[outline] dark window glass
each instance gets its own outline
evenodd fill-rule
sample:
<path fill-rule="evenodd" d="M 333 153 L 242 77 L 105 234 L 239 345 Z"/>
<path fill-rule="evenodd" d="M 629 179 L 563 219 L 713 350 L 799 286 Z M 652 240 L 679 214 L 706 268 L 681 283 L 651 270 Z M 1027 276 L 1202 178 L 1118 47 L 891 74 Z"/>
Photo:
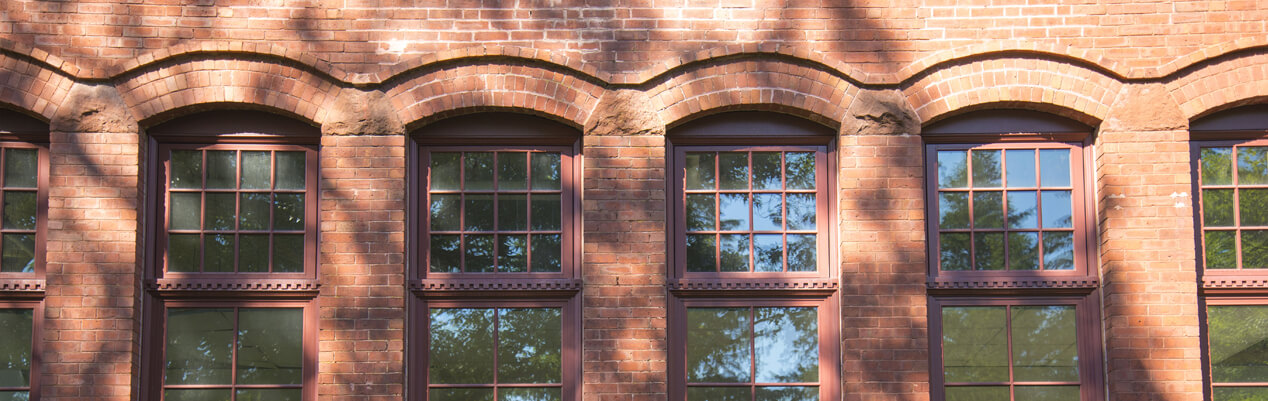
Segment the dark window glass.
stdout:
<path fill-rule="evenodd" d="M 819 347 L 818 310 L 814 307 L 690 307 L 686 309 L 687 383 L 687 400 L 735 399 L 740 400 L 762 399 L 777 400 L 787 399 L 814 400 L 819 398 Z"/>
<path fill-rule="evenodd" d="M 945 306 L 941 308 L 942 342 L 942 371 L 946 400 L 1010 400 L 1078 400 L 1080 390 L 1079 359 L 1075 307 L 1066 305 L 1008 305 L 1004 306 Z"/>
<path fill-rule="evenodd" d="M 563 360 L 562 340 L 563 320 L 561 308 L 430 308 L 428 318 L 428 379 L 430 399 L 457 400 L 561 400 Z"/>
<path fill-rule="evenodd" d="M 38 188 L 39 150 L 31 148 L 4 148 L 2 153 L 3 163 L 3 185 L 0 194 L 2 201 L 0 216 L 0 272 L 30 273 L 35 272 L 37 221 L 40 217 Z"/>
<path fill-rule="evenodd" d="M 221 308 L 169 308 L 167 312 L 163 384 L 165 400 L 228 400 L 231 394 L 236 394 L 236 400 L 300 400 L 303 382 L 303 353 L 304 313 L 302 308 L 267 308 L 225 307 Z"/>

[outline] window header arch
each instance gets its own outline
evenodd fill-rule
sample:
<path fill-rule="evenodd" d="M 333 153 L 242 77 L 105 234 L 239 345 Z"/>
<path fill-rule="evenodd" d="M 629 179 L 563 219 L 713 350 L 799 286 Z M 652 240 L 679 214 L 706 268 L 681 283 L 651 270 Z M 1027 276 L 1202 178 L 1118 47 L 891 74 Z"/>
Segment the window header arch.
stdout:
<path fill-rule="evenodd" d="M 825 144 L 834 139 L 837 133 L 836 129 L 813 121 L 792 115 L 766 111 L 732 111 L 704 116 L 673 125 L 666 133 L 675 144 L 750 143 L 797 144 Z"/>
<path fill-rule="evenodd" d="M 581 137 L 581 131 L 574 127 L 548 118 L 530 114 L 507 112 L 484 112 L 446 118 L 420 127 L 412 131 L 410 135 L 422 145 L 471 145 L 473 140 L 496 140 L 498 144 L 521 145 L 529 144 L 540 145 L 571 145 Z"/>
<path fill-rule="evenodd" d="M 937 121 L 922 128 L 922 134 L 928 142 L 968 142 L 978 141 L 987 142 L 1008 141 L 1014 138 L 1027 141 L 1044 140 L 1082 141 L 1095 129 L 1080 121 L 1045 112 L 1019 109 L 994 109 L 969 112 Z"/>
<path fill-rule="evenodd" d="M 164 142 L 179 142 L 194 138 L 199 142 L 206 142 L 208 138 L 222 138 L 238 143 L 246 143 L 263 139 L 286 142 L 298 142 L 308 144 L 315 144 L 319 141 L 321 134 L 320 128 L 306 121 L 280 114 L 256 110 L 212 110 L 177 117 L 154 125 L 145 130 L 149 135 L 164 138 Z"/>

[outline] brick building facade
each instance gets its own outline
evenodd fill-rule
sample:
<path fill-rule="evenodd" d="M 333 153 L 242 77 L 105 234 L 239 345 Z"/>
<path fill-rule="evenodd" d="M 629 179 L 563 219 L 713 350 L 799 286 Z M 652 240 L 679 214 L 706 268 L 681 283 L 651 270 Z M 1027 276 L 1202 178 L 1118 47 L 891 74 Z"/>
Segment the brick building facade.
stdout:
<path fill-rule="evenodd" d="M 816 311 L 817 371 L 794 382 L 835 400 L 942 400 L 948 388 L 994 386 L 1019 395 L 1046 386 L 1079 392 L 1085 400 L 1198 400 L 1251 394 L 1264 353 L 1238 363 L 1209 344 L 1268 339 L 1268 321 L 1255 320 L 1268 290 L 1257 264 L 1255 153 L 1268 121 L 1268 5 L 1260 1 L 1156 1 L 736 0 L 163 0 L 10 0 L 0 4 L 0 119 L 6 161 L 4 229 L 0 231 L 0 311 L 29 310 L 31 340 L 24 379 L 0 378 L 0 396 L 32 395 L 42 401 L 197 399 L 252 399 L 357 400 L 454 399 L 500 385 L 461 387 L 437 378 L 434 355 L 445 311 L 491 311 L 508 328 L 518 310 L 558 310 L 557 377 L 539 386 L 565 400 L 634 401 L 680 399 L 715 379 L 696 377 L 694 312 L 747 310 L 748 315 Z M 1077 364 L 1029 363 L 1075 371 L 1063 379 L 1023 380 L 1019 353 L 1002 365 L 1006 378 L 962 378 L 947 372 L 958 347 L 955 333 L 982 334 L 949 314 L 1012 310 L 1011 325 L 1038 306 L 1068 317 Z M 294 341 L 293 381 L 267 381 L 233 370 L 231 382 L 173 380 L 183 337 L 171 325 L 213 309 L 233 322 L 228 347 L 241 351 L 254 339 L 242 327 L 298 318 Z M 553 169 L 559 176 L 498 199 L 560 199 L 556 225 L 505 230 L 468 223 L 441 230 L 441 199 L 462 199 L 456 212 L 474 221 L 488 193 L 437 185 L 443 156 L 476 164 L 487 153 Z M 960 230 L 945 215 L 954 199 L 1048 199 L 1048 193 L 1066 193 L 1071 221 L 994 229 L 978 220 Z M 1032 168 L 1045 183 L 1048 150 L 1064 155 L 1068 184 L 958 186 L 939 169 L 963 161 L 1039 154 Z M 724 174 L 697 162 L 739 155 L 756 171 L 759 157 L 775 156 L 781 189 L 762 190 L 753 175 L 734 193 L 724 185 L 694 188 L 686 174 Z M 726 229 L 724 203 L 695 207 L 686 199 L 742 199 L 750 211 L 767 194 L 784 200 L 776 229 Z M 479 260 L 517 260 L 503 241 L 496 257 L 472 251 L 483 238 L 534 242 L 521 270 L 472 273 Z M 1002 249 L 1000 270 L 990 264 L 994 236 L 1041 239 L 1049 253 L 1069 247 L 1071 256 L 1034 256 L 1048 267 L 1019 268 L 1029 247 Z M 212 170 L 215 156 L 233 154 L 229 190 L 212 185 L 214 172 L 197 173 L 193 187 L 182 187 L 180 166 Z M 759 239 L 779 237 L 774 273 L 759 274 Z M 813 157 L 814 186 L 794 187 L 794 158 Z M 725 241 L 743 241 L 744 273 L 728 274 Z M 813 198 L 809 229 L 792 224 L 794 197 Z M 264 157 L 264 189 L 249 191 L 248 157 Z M 747 374 L 760 371 L 760 335 L 750 327 Z M 708 237 L 708 271 L 699 271 L 689 242 Z M 187 198 L 199 202 L 186 232 L 174 202 Z M 458 246 L 453 273 L 437 267 L 449 238 Z M 247 217 L 251 196 L 264 196 L 262 229 Z M 1205 193 L 1241 200 L 1243 207 L 1201 205 Z M 750 376 L 742 382 L 755 393 L 787 389 Z M 227 198 L 229 228 L 214 228 L 210 217 Z M 1227 334 L 1223 323 L 1236 312 L 1251 333 Z M 475 164 L 462 164 L 455 177 L 477 181 Z M 699 210 L 709 210 L 708 228 L 690 228 Z M 1010 330 L 1007 347 L 1036 346 Z M 246 354 L 231 353 L 226 366 L 248 366 Z"/>

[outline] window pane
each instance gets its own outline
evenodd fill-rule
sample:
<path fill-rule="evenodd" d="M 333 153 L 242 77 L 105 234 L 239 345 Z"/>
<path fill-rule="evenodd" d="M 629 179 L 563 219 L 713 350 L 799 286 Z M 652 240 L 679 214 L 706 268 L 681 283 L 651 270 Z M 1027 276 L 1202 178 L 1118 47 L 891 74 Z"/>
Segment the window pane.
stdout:
<path fill-rule="evenodd" d="M 715 189 L 715 153 L 687 153 L 685 156 L 685 189 L 691 190 L 696 189 Z"/>
<path fill-rule="evenodd" d="M 560 153 L 533 153 L 531 157 L 532 159 L 532 189 L 537 190 L 559 190 L 562 188 L 561 177 L 561 169 L 560 165 L 561 157 Z"/>
<path fill-rule="evenodd" d="M 528 189 L 527 154 L 520 152 L 500 152 L 498 155 L 498 172 L 497 177 L 499 190 L 523 190 Z"/>
<path fill-rule="evenodd" d="M 273 230 L 305 230 L 304 222 L 305 204 L 304 194 L 296 194 L 276 193 L 274 197 L 273 226 Z"/>
<path fill-rule="evenodd" d="M 245 189 L 267 189 L 271 188 L 270 181 L 271 168 L 272 166 L 270 152 L 266 151 L 243 151 L 241 156 L 242 158 L 242 173 L 240 179 L 240 188 Z"/>
<path fill-rule="evenodd" d="M 176 230 L 197 230 L 201 228 L 200 222 L 201 210 L 201 193 L 180 193 L 174 192 L 170 194 L 171 201 L 170 212 L 169 229 Z"/>
<path fill-rule="evenodd" d="M 233 235 L 215 234 L 208 234 L 204 236 L 204 241 L 203 245 L 204 249 L 204 272 L 234 272 L 234 256 L 235 240 Z"/>
<path fill-rule="evenodd" d="M 1073 227 L 1071 199 L 1071 191 L 1042 191 L 1042 202 L 1043 228 L 1069 228 Z"/>
<path fill-rule="evenodd" d="M 237 384 L 302 384 L 303 328 L 303 310 L 298 308 L 243 308 L 239 310 L 237 360 Z"/>
<path fill-rule="evenodd" d="M 428 359 L 430 383 L 461 384 L 493 383 L 494 331 L 494 309 L 458 309 L 430 309 L 429 350 Z"/>
<path fill-rule="evenodd" d="M 234 310 L 229 308 L 220 309 L 169 309 L 166 330 L 167 338 L 165 352 L 166 384 L 230 384 L 234 334 Z"/>
<path fill-rule="evenodd" d="M 1044 243 L 1044 270 L 1073 270 L 1074 266 L 1074 251 L 1073 247 L 1074 241 L 1072 232 L 1045 232 L 1042 234 Z"/>
<path fill-rule="evenodd" d="M 1014 191 L 1008 193 L 1008 224 L 1009 228 L 1038 228 L 1039 216 L 1038 217 L 1037 193 L 1033 191 Z"/>
<path fill-rule="evenodd" d="M 0 401 L 29 401 L 29 391 L 0 391 Z"/>
<path fill-rule="evenodd" d="M 715 235 L 709 234 L 704 235 L 687 235 L 687 245 L 686 265 L 687 271 L 694 272 L 713 272 L 717 270 L 716 259 L 716 247 L 715 243 L 716 239 Z"/>
<path fill-rule="evenodd" d="M 1213 390 L 1213 401 L 1259 401 L 1268 400 L 1268 387 L 1215 387 Z"/>
<path fill-rule="evenodd" d="M 1212 381 L 1219 383 L 1242 382 L 1268 382 L 1268 329 L 1268 306 L 1232 305 L 1207 306 L 1207 315 Z"/>
<path fill-rule="evenodd" d="M 493 186 L 494 166 L 493 153 L 489 152 L 469 152 L 464 154 L 464 170 L 462 175 L 465 190 L 492 190 Z"/>
<path fill-rule="evenodd" d="M 5 165 L 4 186 L 8 188 L 33 188 L 37 187 L 37 151 L 34 149 L 5 149 Z"/>
<path fill-rule="evenodd" d="M 687 369 L 689 382 L 750 382 L 750 308 L 687 308 Z"/>
<path fill-rule="evenodd" d="M 0 387 L 27 387 L 30 383 L 31 354 L 33 329 L 33 309 L 0 309 L 0 339 L 4 339 L 0 343 Z"/>
<path fill-rule="evenodd" d="M 35 230 L 36 226 L 36 193 L 24 191 L 4 191 L 3 196 L 3 227 L 9 229 Z"/>
<path fill-rule="evenodd" d="M 499 317 L 498 328 L 499 345 L 498 350 L 498 383 L 560 383 L 562 371 L 561 354 L 562 322 L 560 308 L 509 308 L 498 310 Z"/>
<path fill-rule="evenodd" d="M 1046 187 L 1067 187 L 1071 186 L 1070 174 L 1071 170 L 1070 155 L 1070 149 L 1040 149 L 1041 186 Z"/>
<path fill-rule="evenodd" d="M 1011 399 L 1007 386 L 956 386 L 954 387 L 946 387 L 946 401 L 1008 401 Z"/>
<path fill-rule="evenodd" d="M 199 271 L 199 266 L 200 236 L 197 234 L 169 234 L 168 239 L 167 272 L 195 272 Z"/>
<path fill-rule="evenodd" d="M 1236 268 L 1236 233 L 1233 231 L 1208 231 L 1204 233 L 1205 241 L 1205 262 L 1204 267 L 1210 269 L 1229 269 Z"/>
<path fill-rule="evenodd" d="M 241 390 L 237 390 L 235 401 L 301 401 L 302 397 L 302 389 L 245 389 Z"/>
<path fill-rule="evenodd" d="M 527 235 L 499 235 L 500 240 L 498 247 L 498 271 L 505 272 L 523 272 L 527 271 Z"/>
<path fill-rule="evenodd" d="M 503 194 L 498 196 L 498 222 L 497 229 L 503 231 L 522 231 L 528 229 L 528 202 L 527 195 L 519 194 Z"/>
<path fill-rule="evenodd" d="M 977 192 L 973 194 L 974 228 L 1003 228 L 1003 196 L 1001 192 Z"/>
<path fill-rule="evenodd" d="M 719 206 L 720 216 L 719 221 L 721 230 L 750 230 L 749 217 L 749 213 L 748 194 L 720 194 L 720 202 Z"/>
<path fill-rule="evenodd" d="M 943 358 L 945 381 L 950 383 L 959 382 L 1003 382 L 1008 380 L 1008 361 L 1007 336 L 1005 328 L 1005 307 L 1000 307 L 942 307 Z M 948 397 L 952 388 L 948 386 Z"/>
<path fill-rule="evenodd" d="M 273 235 L 273 272 L 302 272 L 305 258 L 304 251 L 304 235 Z"/>
<path fill-rule="evenodd" d="M 1008 270 L 1035 270 L 1039 269 L 1039 234 L 1031 232 L 1012 232 L 1008 234 L 1008 245 L 1009 249 L 1008 264 Z"/>
<path fill-rule="evenodd" d="M 243 272 L 269 272 L 269 236 L 260 234 L 252 235 L 245 235 L 239 235 L 238 271 Z"/>
<path fill-rule="evenodd" d="M 686 229 L 689 231 L 710 231 L 715 230 L 716 206 L 716 198 L 714 194 L 687 194 L 685 207 L 686 209 Z"/>
<path fill-rule="evenodd" d="M 172 150 L 170 163 L 171 167 L 170 187 L 174 188 L 191 189 L 200 189 L 202 186 L 202 152 L 198 151 L 176 150 Z"/>
<path fill-rule="evenodd" d="M 237 151 L 206 151 L 207 171 L 207 182 L 206 187 L 216 189 L 231 189 L 236 188 L 237 178 Z"/>
<path fill-rule="evenodd" d="M 439 152 L 431 153 L 430 167 L 429 172 L 431 190 L 456 190 L 460 189 L 459 185 L 460 171 L 459 166 L 461 153 Z"/>
<path fill-rule="evenodd" d="M 943 229 L 964 229 L 969 228 L 968 197 L 968 192 L 945 192 L 939 194 L 939 201 L 938 205 L 939 217 L 939 227 Z"/>
<path fill-rule="evenodd" d="M 465 272 L 479 272 L 490 273 L 495 271 L 494 261 L 495 253 L 495 244 L 493 235 L 465 235 Z"/>
<path fill-rule="evenodd" d="M 964 188 L 968 186 L 967 171 L 967 151 L 938 151 L 938 166 L 939 188 Z"/>
<path fill-rule="evenodd" d="M 976 233 L 974 236 L 974 266 L 975 270 L 1003 270 L 1005 265 L 1004 244 L 1004 233 Z"/>
<path fill-rule="evenodd" d="M 460 220 L 460 209 L 461 195 L 432 194 L 430 197 L 431 202 L 429 207 L 430 219 L 430 226 L 432 231 L 457 231 L 461 229 Z"/>
<path fill-rule="evenodd" d="M 1237 180 L 1240 185 L 1251 185 L 1268 183 L 1268 147 L 1241 147 L 1237 149 L 1238 163 L 1238 173 Z"/>
<path fill-rule="evenodd" d="M 270 197 L 268 193 L 241 193 L 240 198 L 239 230 L 268 230 L 270 219 Z"/>
<path fill-rule="evenodd" d="M 737 152 L 724 153 L 718 153 L 718 161 L 719 189 L 726 190 L 748 189 L 749 170 L 747 153 Z"/>
<path fill-rule="evenodd" d="M 1013 362 L 1014 366 L 1013 381 L 1078 381 L 1079 377 L 1077 368 L 1078 354 L 1075 323 L 1076 319 L 1074 306 L 1015 306 L 1011 308 L 1012 314 Z"/>
<path fill-rule="evenodd" d="M 689 387 L 687 391 L 687 401 L 749 401 L 753 398 L 749 387 Z"/>
<path fill-rule="evenodd" d="M 720 236 L 721 242 L 720 246 L 721 254 L 721 271 L 726 272 L 747 272 L 751 270 L 749 264 L 749 238 L 748 234 L 725 234 Z"/>
<path fill-rule="evenodd" d="M 561 236 L 557 234 L 533 234 L 531 237 L 531 270 L 534 272 L 561 272 Z"/>
<path fill-rule="evenodd" d="M 429 271 L 434 272 L 460 272 L 461 251 L 460 246 L 460 236 L 456 235 L 434 235 L 430 235 Z"/>
<path fill-rule="evenodd" d="M 429 391 L 429 395 L 428 399 L 431 401 L 495 401 L 493 388 L 434 388 Z"/>
<path fill-rule="evenodd" d="M 1268 225 L 1268 189 L 1241 189 L 1239 192 L 1239 209 L 1240 221 L 1242 226 L 1261 226 Z"/>
<path fill-rule="evenodd" d="M 230 230 L 234 230 L 236 226 L 236 195 L 232 193 L 205 193 L 206 200 L 204 222 L 204 230 L 217 230 L 221 231 Z"/>
<path fill-rule="evenodd" d="M 556 401 L 561 400 L 561 388 L 557 387 L 549 388 L 505 388 L 499 389 L 499 401 Z"/>
<path fill-rule="evenodd" d="M 779 272 L 784 270 L 783 264 L 784 260 L 783 235 L 777 234 L 754 234 L 754 247 L 755 271 L 762 272 Z"/>
<path fill-rule="evenodd" d="M 1079 386 L 1018 386 L 1015 390 L 1015 400 L 1038 401 L 1060 401 L 1079 400 L 1081 396 Z"/>
<path fill-rule="evenodd" d="M 753 208 L 754 230 L 763 231 L 778 231 L 783 229 L 783 200 L 781 194 L 754 194 L 753 199 L 754 203 Z"/>
<path fill-rule="evenodd" d="M 816 235 L 810 234 L 797 235 L 787 234 L 788 246 L 788 255 L 789 271 L 796 271 L 805 272 L 817 270 L 817 250 Z"/>
<path fill-rule="evenodd" d="M 978 188 L 996 188 L 1002 186 L 1002 178 L 1000 154 L 1000 150 L 971 150 L 972 161 L 973 187 Z"/>
<path fill-rule="evenodd" d="M 958 271 L 969 270 L 970 262 L 970 234 L 966 233 L 940 233 L 939 248 L 940 270 L 947 271 Z"/>
<path fill-rule="evenodd" d="M 1228 189 L 1224 190 L 1202 190 L 1201 207 L 1203 211 L 1203 226 L 1208 227 L 1225 227 L 1234 226 L 1233 212 L 1234 208 L 1233 203 L 1233 190 Z"/>
<path fill-rule="evenodd" d="M 561 209 L 562 207 L 560 194 L 533 194 L 530 199 L 532 208 L 530 218 L 533 230 L 560 230 L 562 225 L 561 220 Z"/>
<path fill-rule="evenodd" d="M 1254 269 L 1263 268 L 1268 268 L 1268 231 L 1243 231 L 1241 244 L 1242 248 L 1242 267 Z"/>
<path fill-rule="evenodd" d="M 756 387 L 756 401 L 806 401 L 819 400 L 819 391 L 818 387 L 810 386 L 791 386 L 787 387 Z"/>
<path fill-rule="evenodd" d="M 1007 175 L 1006 179 L 1008 187 L 1012 188 L 1021 187 L 1036 187 L 1035 152 L 1033 149 L 1010 149 L 1005 152 Z"/>
<path fill-rule="evenodd" d="M 812 152 L 785 152 L 786 189 L 791 190 L 811 190 L 816 188 L 815 159 L 815 154 Z"/>
<path fill-rule="evenodd" d="M 276 161 L 275 174 L 275 188 L 285 190 L 300 190 L 306 188 L 306 176 L 307 172 L 306 163 L 306 152 L 275 152 Z"/>
<path fill-rule="evenodd" d="M 758 190 L 775 190 L 782 189 L 782 180 L 781 155 L 777 152 L 755 152 L 752 154 L 753 172 L 753 189 Z"/>
<path fill-rule="evenodd" d="M 818 381 L 819 363 L 818 313 L 815 307 L 788 307 L 786 308 L 755 308 L 754 341 L 756 364 L 756 383 L 797 383 Z"/>
<path fill-rule="evenodd" d="M 165 389 L 163 401 L 231 401 L 231 390 L 227 389 Z"/>
<path fill-rule="evenodd" d="M 814 230 L 816 227 L 816 203 L 815 194 L 786 194 L 787 201 L 788 225 L 788 230 Z"/>
<path fill-rule="evenodd" d="M 1232 147 L 1221 147 L 1219 148 L 1202 148 L 1200 157 L 1201 179 L 1201 185 L 1232 185 Z"/>
<path fill-rule="evenodd" d="M 7 234 L 0 234 L 3 241 L 2 249 L 3 247 L 2 261 L 0 261 L 0 271 L 7 272 L 18 272 L 29 273 L 34 271 L 35 243 L 35 236 L 30 234 Z"/>

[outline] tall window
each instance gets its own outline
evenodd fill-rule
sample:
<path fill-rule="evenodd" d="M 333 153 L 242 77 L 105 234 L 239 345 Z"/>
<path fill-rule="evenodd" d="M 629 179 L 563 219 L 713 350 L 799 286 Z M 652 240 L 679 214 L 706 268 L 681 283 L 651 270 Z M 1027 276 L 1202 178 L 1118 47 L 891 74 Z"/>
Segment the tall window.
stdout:
<path fill-rule="evenodd" d="M 207 112 L 173 120 L 150 129 L 152 166 L 154 243 L 151 268 L 146 270 L 147 302 L 153 304 L 144 320 L 150 339 L 144 343 L 145 384 L 142 398 L 169 401 L 221 400 L 230 401 L 315 401 L 317 361 L 316 264 L 318 130 L 312 126 L 264 112 Z"/>
<path fill-rule="evenodd" d="M 1090 128 L 1069 120 L 1038 113 L 1013 110 L 974 112 L 925 128 L 928 208 L 931 343 L 933 398 L 937 400 L 996 400 L 1025 399 L 1098 400 L 1102 398 L 1096 273 L 1090 266 L 1092 221 L 1086 188 L 1085 147 L 1082 142 Z"/>
<path fill-rule="evenodd" d="M 830 400 L 838 397 L 839 339 L 836 272 L 834 250 L 832 130 L 806 121 L 772 113 L 736 113 L 701 118 L 680 126 L 669 133 L 672 143 L 671 176 L 675 193 L 671 200 L 673 266 L 670 270 L 670 398 L 676 400 L 762 400 L 767 399 Z"/>
<path fill-rule="evenodd" d="M 40 370 L 41 328 L 44 314 L 45 242 L 47 228 L 49 175 L 48 124 L 17 112 L 0 108 L 0 400 L 40 400 Z"/>
<path fill-rule="evenodd" d="M 412 210 L 418 242 L 411 259 L 412 312 L 414 381 L 420 387 L 411 391 L 417 401 L 517 400 L 554 401 L 580 401 L 580 387 L 579 226 L 579 159 L 577 152 L 579 131 L 539 117 L 506 113 L 486 113 L 457 117 L 432 123 L 413 133 L 416 186 Z"/>
<path fill-rule="evenodd" d="M 1268 185 L 1268 141 L 1262 136 L 1268 125 L 1268 106 L 1252 105 L 1215 113 L 1191 123 L 1194 195 L 1198 202 L 1195 225 L 1198 230 L 1198 258 L 1206 342 L 1207 380 L 1213 401 L 1255 400 L 1268 398 L 1268 325 Z"/>

